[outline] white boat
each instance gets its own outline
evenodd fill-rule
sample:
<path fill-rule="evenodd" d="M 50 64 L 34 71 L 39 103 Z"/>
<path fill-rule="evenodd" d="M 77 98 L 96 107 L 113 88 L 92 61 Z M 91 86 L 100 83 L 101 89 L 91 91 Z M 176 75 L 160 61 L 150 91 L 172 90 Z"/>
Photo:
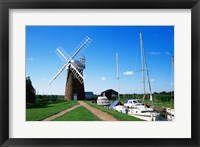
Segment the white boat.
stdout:
<path fill-rule="evenodd" d="M 122 105 L 118 105 L 114 107 L 114 111 L 115 110 L 122 113 L 127 114 L 128 113 L 128 109 L 124 106 Z"/>
<path fill-rule="evenodd" d="M 105 106 L 109 106 L 110 104 L 110 102 L 106 96 L 99 96 L 97 99 L 97 104 L 100 105 Z"/>
<path fill-rule="evenodd" d="M 129 108 L 128 114 L 133 116 L 137 118 L 139 118 L 143 120 L 150 121 L 156 121 L 158 118 L 160 114 L 156 112 L 151 108 L 147 108 L 140 106 L 142 107 Z"/>
<path fill-rule="evenodd" d="M 144 103 L 139 100 L 135 99 L 129 99 L 125 102 L 127 103 L 124 103 L 124 106 L 128 108 L 134 107 L 137 106 L 144 106 Z"/>
<path fill-rule="evenodd" d="M 174 109 L 170 108 L 166 108 L 167 116 L 167 120 L 170 121 L 174 121 L 175 120 L 174 116 L 175 112 L 174 114 Z"/>
<path fill-rule="evenodd" d="M 121 102 L 117 100 L 112 103 L 111 104 L 108 108 L 111 109 L 113 109 L 117 111 L 122 113 L 127 114 L 128 110 L 125 106 L 123 106 Z"/>
<path fill-rule="evenodd" d="M 128 107 L 128 114 L 141 119 L 148 121 L 156 121 L 159 115 L 159 113 L 157 113 L 151 108 L 147 108 L 143 103 L 136 99 L 131 99 L 127 101 L 124 105 L 124 106 Z"/>

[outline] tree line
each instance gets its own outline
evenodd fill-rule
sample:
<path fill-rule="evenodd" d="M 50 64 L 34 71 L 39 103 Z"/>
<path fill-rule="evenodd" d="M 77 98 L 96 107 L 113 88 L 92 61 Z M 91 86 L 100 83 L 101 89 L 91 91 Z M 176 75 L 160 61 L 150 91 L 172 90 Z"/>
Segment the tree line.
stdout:
<path fill-rule="evenodd" d="M 37 95 L 36 93 L 36 89 L 33 87 L 32 82 L 30 78 L 31 77 L 26 77 L 26 102 L 27 106 L 31 105 L 42 104 L 53 103 L 63 101 L 63 97 L 65 96 L 55 95 Z"/>
<path fill-rule="evenodd" d="M 26 103 L 33 103 L 31 104 L 38 103 L 49 103 L 63 101 L 63 96 L 57 95 L 36 95 L 36 91 L 32 84 L 30 77 L 26 77 Z M 172 100 L 174 100 L 174 91 L 166 92 L 167 91 L 163 91 L 159 93 L 155 92 L 153 94 L 153 98 L 157 100 L 159 100 L 163 102 L 168 102 Z M 123 100 L 134 98 L 137 99 L 142 99 L 143 95 L 144 94 L 137 94 L 133 93 L 135 94 L 120 94 L 120 99 Z M 94 96 L 93 100 L 98 99 L 96 98 L 100 95 L 94 95 Z M 147 92 L 147 97 L 149 97 L 149 95 Z"/>

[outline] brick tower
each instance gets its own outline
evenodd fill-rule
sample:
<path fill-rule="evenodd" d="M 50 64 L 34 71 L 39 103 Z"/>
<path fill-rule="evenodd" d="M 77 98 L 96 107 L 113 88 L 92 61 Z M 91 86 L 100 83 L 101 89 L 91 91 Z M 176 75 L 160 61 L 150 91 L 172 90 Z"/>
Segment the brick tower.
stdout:
<path fill-rule="evenodd" d="M 69 69 L 68 68 L 68 72 L 66 84 L 65 93 L 64 100 L 68 100 L 66 101 L 73 100 L 84 100 L 85 98 L 84 82 L 82 83 L 74 76 L 73 72 Z M 82 71 L 81 73 L 83 73 Z"/>
<path fill-rule="evenodd" d="M 81 75 L 83 76 L 83 71 L 85 68 L 85 57 L 80 57 L 80 59 L 79 61 L 77 60 L 73 62 L 71 66 L 74 66 L 75 68 L 70 68 L 69 66 L 67 70 L 68 76 L 67 74 L 66 84 L 64 100 L 84 100 L 85 98 L 84 82 L 81 79 L 79 75 L 76 74 L 78 73 L 73 70 L 76 68 Z"/>

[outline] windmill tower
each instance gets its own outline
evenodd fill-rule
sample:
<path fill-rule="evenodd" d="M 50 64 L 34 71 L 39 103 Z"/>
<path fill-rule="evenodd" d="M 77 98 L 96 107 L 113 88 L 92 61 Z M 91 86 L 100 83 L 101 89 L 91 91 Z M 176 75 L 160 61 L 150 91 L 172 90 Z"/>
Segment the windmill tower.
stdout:
<path fill-rule="evenodd" d="M 80 57 L 80 60 L 75 60 L 72 64 L 75 68 L 69 68 L 67 70 L 67 74 L 68 72 L 67 77 L 66 83 L 65 94 L 64 99 L 67 100 L 83 100 L 85 97 L 84 84 L 83 79 L 79 76 L 82 75 L 83 77 L 83 71 L 85 68 L 85 57 Z M 76 68 L 78 70 L 77 72 L 75 69 Z M 80 73 L 80 75 L 76 73 L 80 72 L 78 73 Z"/>
<path fill-rule="evenodd" d="M 92 40 L 88 37 L 85 37 L 82 41 L 77 48 L 75 53 L 71 56 L 70 56 L 66 53 L 64 49 L 60 48 L 57 48 L 56 51 L 57 55 L 64 61 L 66 62 L 66 63 L 58 72 L 54 77 L 50 83 L 51 84 L 61 73 L 65 68 L 67 71 L 65 93 L 64 99 L 67 100 L 81 100 L 85 99 L 84 82 L 83 71 L 85 68 L 85 57 L 83 56 L 80 57 L 79 60 L 74 60 L 80 53 L 84 49 L 90 44 Z"/>

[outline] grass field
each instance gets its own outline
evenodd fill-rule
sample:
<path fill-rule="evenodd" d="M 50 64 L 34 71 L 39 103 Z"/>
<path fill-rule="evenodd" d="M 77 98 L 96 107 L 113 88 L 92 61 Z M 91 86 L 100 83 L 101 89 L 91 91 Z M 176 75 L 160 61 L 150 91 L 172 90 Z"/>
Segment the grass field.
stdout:
<path fill-rule="evenodd" d="M 78 102 L 76 101 L 66 101 L 68 102 L 63 102 L 51 104 L 47 104 L 40 107 L 32 108 L 27 108 L 26 111 L 26 121 L 38 121 L 42 120 L 59 112 L 69 108 L 78 104 Z M 100 121 L 100 119 L 98 118 L 85 108 L 81 106 L 71 111 L 60 117 L 55 119 L 54 121 Z M 111 115 L 115 118 L 121 121 L 142 121 L 142 120 L 126 114 L 124 114 L 114 110 L 106 108 L 107 107 L 100 106 L 91 102 L 85 101 L 87 103 L 92 106 L 105 112 Z"/>
<path fill-rule="evenodd" d="M 46 118 L 57 113 L 73 106 L 79 104 L 75 101 L 66 101 L 68 102 L 64 102 L 52 104 L 43 105 L 45 106 L 38 108 L 30 108 L 26 109 L 26 121 L 38 121 Z"/>
<path fill-rule="evenodd" d="M 88 110 L 85 108 L 81 106 L 77 108 L 76 109 L 69 112 L 60 117 L 55 119 L 54 121 L 97 121 L 101 120 L 94 115 Z"/>
<path fill-rule="evenodd" d="M 92 106 L 105 112 L 112 115 L 112 116 L 121 121 L 144 121 L 138 118 L 136 118 L 127 114 L 124 114 L 120 112 L 110 109 L 106 108 L 107 107 L 100 106 L 96 104 L 91 102 L 85 101 L 86 103 Z"/>
<path fill-rule="evenodd" d="M 169 101 L 165 102 L 162 102 L 162 101 L 158 99 L 159 100 L 154 100 L 154 106 L 156 106 L 162 108 L 174 108 L 174 103 L 170 101 L 168 102 Z M 145 100 L 144 103 L 150 105 L 151 105 L 152 102 L 149 100 Z"/>

